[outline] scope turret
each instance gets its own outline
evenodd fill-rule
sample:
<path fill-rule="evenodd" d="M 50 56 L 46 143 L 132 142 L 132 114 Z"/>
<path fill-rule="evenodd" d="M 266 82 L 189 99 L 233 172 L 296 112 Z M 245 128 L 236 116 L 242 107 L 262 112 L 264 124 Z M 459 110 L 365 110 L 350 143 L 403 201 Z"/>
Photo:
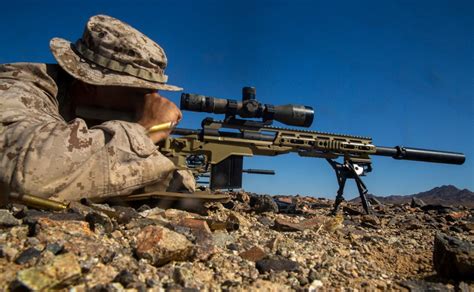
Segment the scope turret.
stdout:
<path fill-rule="evenodd" d="M 184 110 L 199 112 L 205 112 L 219 114 L 224 114 L 228 117 L 234 117 L 238 115 L 243 118 L 261 118 L 265 122 L 270 122 L 275 120 L 284 124 L 295 126 L 310 127 L 314 118 L 314 111 L 312 107 L 307 106 L 290 104 L 277 106 L 269 104 L 262 104 L 256 100 L 256 91 L 255 87 L 244 87 L 242 91 L 242 101 L 205 96 L 196 94 L 182 93 L 181 97 L 180 108 Z"/>

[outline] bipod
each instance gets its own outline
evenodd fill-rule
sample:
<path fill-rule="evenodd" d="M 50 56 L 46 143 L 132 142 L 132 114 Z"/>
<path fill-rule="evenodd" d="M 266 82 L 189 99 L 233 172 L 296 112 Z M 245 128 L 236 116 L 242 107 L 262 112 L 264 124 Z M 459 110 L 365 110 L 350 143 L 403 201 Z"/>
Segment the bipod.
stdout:
<path fill-rule="evenodd" d="M 330 159 L 326 159 L 335 171 L 339 187 L 335 201 L 334 206 L 332 213 L 334 216 L 337 212 L 340 204 L 344 199 L 343 195 L 345 184 L 347 179 L 354 179 L 356 183 L 359 193 L 360 198 L 364 209 L 367 214 L 371 214 L 371 207 L 368 201 L 366 196 L 368 191 L 365 185 L 360 176 L 364 174 L 364 170 L 362 166 L 362 172 L 357 172 L 360 166 L 352 162 L 345 159 L 343 164 L 336 161 Z"/>

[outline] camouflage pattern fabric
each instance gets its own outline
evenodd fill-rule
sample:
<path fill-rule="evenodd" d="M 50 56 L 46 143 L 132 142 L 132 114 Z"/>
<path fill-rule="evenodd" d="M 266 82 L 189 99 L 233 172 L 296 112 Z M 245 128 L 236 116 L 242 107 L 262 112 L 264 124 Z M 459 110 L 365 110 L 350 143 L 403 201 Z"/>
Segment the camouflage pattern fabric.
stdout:
<path fill-rule="evenodd" d="M 168 63 L 164 50 L 156 43 L 126 23 L 112 17 L 104 15 L 97 15 L 90 18 L 85 27 L 82 37 L 74 43 L 61 38 L 53 38 L 50 42 L 50 48 L 59 65 L 73 77 L 87 83 L 97 85 L 111 85 L 175 91 L 182 90 L 182 88 L 167 84 L 168 77 L 163 73 Z"/>
<path fill-rule="evenodd" d="M 158 182 L 162 183 L 169 181 L 173 175 L 176 166 L 159 152 L 141 125 L 122 121 L 109 121 L 89 129 L 83 120 L 76 119 L 66 122 L 60 114 L 58 100 L 64 99 L 58 93 L 62 84 L 57 84 L 59 67 L 55 65 L 24 63 L 0 65 L 0 182 L 9 186 L 11 190 L 21 193 L 62 200 L 75 200 L 86 197 L 99 197 L 130 194 L 133 190 Z"/>

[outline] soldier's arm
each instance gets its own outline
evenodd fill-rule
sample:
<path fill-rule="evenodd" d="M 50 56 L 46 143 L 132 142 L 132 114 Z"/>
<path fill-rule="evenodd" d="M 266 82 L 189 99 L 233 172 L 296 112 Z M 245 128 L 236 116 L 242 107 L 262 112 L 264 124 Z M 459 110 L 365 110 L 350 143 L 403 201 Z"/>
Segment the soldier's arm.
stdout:
<path fill-rule="evenodd" d="M 78 118 L 67 124 L 59 115 L 55 99 L 42 83 L 46 77 L 19 72 L 14 76 L 15 71 L 4 72 L 0 72 L 0 122 L 2 126 L 0 134 L 1 168 L 0 179 L 9 185 L 12 190 L 39 196 L 71 200 L 86 197 L 104 196 L 126 194 L 145 185 L 165 179 L 175 168 L 171 161 L 158 152 L 155 146 L 146 134 L 145 128 L 138 124 L 118 121 L 110 121 L 93 128 L 88 128 L 84 121 Z"/>

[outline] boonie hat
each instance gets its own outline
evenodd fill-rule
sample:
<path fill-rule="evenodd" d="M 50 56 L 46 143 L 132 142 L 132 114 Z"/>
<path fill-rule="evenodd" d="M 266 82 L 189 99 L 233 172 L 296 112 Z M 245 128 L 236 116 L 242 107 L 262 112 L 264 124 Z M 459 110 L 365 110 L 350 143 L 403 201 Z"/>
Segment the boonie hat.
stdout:
<path fill-rule="evenodd" d="M 61 38 L 53 38 L 50 42 L 50 48 L 59 65 L 72 76 L 86 83 L 97 85 L 120 86 L 128 87 L 145 88 L 156 90 L 179 91 L 183 88 L 167 84 L 168 78 L 164 73 L 167 64 L 167 60 L 164 50 L 152 40 L 126 23 L 112 17 L 104 15 L 91 16 L 86 25 L 82 38 L 73 43 Z"/>

